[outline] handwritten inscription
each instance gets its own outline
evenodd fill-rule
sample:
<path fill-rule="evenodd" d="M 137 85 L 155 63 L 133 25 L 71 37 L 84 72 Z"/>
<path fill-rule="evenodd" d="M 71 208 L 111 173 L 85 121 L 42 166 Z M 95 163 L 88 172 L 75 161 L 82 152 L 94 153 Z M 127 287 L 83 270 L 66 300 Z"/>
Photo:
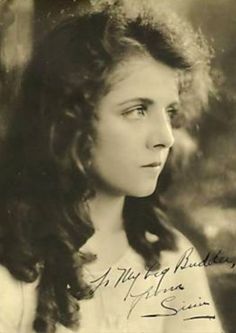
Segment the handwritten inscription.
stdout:
<path fill-rule="evenodd" d="M 200 298 L 204 295 L 199 295 L 197 300 L 192 300 L 192 302 L 187 302 L 183 301 L 186 289 L 186 285 L 182 280 L 182 271 L 206 267 L 217 264 L 227 264 L 232 270 L 235 266 L 233 260 L 228 257 L 223 255 L 222 249 L 215 253 L 208 253 L 203 260 L 194 261 L 194 248 L 190 247 L 181 255 L 173 265 L 157 270 L 154 269 L 156 265 L 143 271 L 136 271 L 131 267 L 111 267 L 98 277 L 91 282 L 94 292 L 100 288 L 111 287 L 115 289 L 123 286 L 122 291 L 123 293 L 122 298 L 124 302 L 129 302 L 129 307 L 127 315 L 127 319 L 130 317 L 136 307 L 141 303 L 154 298 L 158 298 L 159 309 L 153 313 L 142 314 L 141 317 L 146 318 L 175 316 L 182 312 L 186 312 L 190 310 L 197 310 L 201 308 L 208 308 L 210 304 L 209 300 Z M 211 319 L 215 319 L 214 315 L 196 315 L 182 320 Z M 183 294 L 183 297 L 178 297 Z M 172 278 L 176 275 L 175 279 Z"/>

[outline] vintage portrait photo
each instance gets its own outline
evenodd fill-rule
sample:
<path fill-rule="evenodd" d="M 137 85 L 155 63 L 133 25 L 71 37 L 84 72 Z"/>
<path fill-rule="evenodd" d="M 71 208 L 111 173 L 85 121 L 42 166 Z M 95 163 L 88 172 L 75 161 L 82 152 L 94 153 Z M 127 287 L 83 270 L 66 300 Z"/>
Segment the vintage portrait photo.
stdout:
<path fill-rule="evenodd" d="M 0 0 L 0 333 L 235 333 L 236 293 L 236 71 L 236 2 L 232 0 Z"/>

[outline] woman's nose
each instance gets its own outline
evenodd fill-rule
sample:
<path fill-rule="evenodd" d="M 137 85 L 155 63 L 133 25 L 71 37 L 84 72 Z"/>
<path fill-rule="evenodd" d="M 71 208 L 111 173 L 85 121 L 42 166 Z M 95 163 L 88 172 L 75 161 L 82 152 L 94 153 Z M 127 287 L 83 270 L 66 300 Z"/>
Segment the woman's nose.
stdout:
<path fill-rule="evenodd" d="M 156 117 L 151 120 L 150 123 L 151 130 L 150 131 L 148 139 L 148 149 L 152 149 L 157 147 L 170 148 L 173 146 L 174 142 L 174 138 L 172 129 L 170 121 L 168 116 L 165 111 L 159 111 Z"/>

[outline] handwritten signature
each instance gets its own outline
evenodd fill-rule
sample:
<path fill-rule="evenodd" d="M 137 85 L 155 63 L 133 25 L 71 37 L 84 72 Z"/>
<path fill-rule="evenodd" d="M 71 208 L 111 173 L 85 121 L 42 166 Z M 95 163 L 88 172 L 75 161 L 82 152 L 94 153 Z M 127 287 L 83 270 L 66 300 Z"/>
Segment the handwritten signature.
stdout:
<path fill-rule="evenodd" d="M 170 304 L 171 305 L 167 304 L 175 300 L 176 300 L 176 296 L 173 295 L 162 300 L 161 303 L 161 307 L 169 312 L 165 313 L 161 313 L 163 314 L 158 313 L 152 314 L 142 315 L 142 317 L 147 318 L 161 317 L 166 316 L 164 317 L 170 316 L 174 316 L 178 314 L 179 312 L 193 309 L 205 306 L 210 306 L 210 303 L 206 301 L 201 301 L 201 297 L 199 297 L 199 301 L 197 303 L 193 303 L 176 308 L 176 307 Z M 187 318 L 184 319 L 184 321 L 196 319 L 215 319 L 215 315 L 206 315 L 202 316 L 194 316 Z"/>

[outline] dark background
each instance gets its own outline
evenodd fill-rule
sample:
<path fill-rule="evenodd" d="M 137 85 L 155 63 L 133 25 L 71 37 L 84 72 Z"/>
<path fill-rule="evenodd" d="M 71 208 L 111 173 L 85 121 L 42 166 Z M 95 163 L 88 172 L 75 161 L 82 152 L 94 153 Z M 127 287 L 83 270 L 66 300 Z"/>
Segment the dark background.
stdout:
<path fill-rule="evenodd" d="M 156 0 L 155 3 L 161 2 L 170 7 L 180 15 L 187 18 L 197 30 L 201 30 L 215 50 L 215 56 L 213 60 L 214 75 L 216 79 L 218 92 L 217 98 L 212 98 L 208 108 L 195 123 L 190 132 L 190 136 L 184 131 L 178 134 L 180 154 L 177 150 L 172 167 L 174 171 L 171 184 L 164 197 L 174 224 L 194 242 L 203 256 L 209 251 L 215 251 L 222 250 L 222 254 L 236 260 L 236 156 L 235 152 L 236 138 L 236 0 L 170 0 L 160 1 Z M 80 2 L 86 4 L 86 0 L 0 0 L 0 144 L 4 139 L 7 129 L 7 125 L 20 81 L 22 70 L 31 53 L 33 42 L 38 41 L 49 28 L 64 16 L 71 14 Z M 207 269 L 212 289 L 225 329 L 227 333 L 234 333 L 236 324 L 235 316 L 236 310 L 236 268 L 230 269 L 228 265 L 220 264 Z M 143 0 L 125 0 L 135 4 Z"/>

